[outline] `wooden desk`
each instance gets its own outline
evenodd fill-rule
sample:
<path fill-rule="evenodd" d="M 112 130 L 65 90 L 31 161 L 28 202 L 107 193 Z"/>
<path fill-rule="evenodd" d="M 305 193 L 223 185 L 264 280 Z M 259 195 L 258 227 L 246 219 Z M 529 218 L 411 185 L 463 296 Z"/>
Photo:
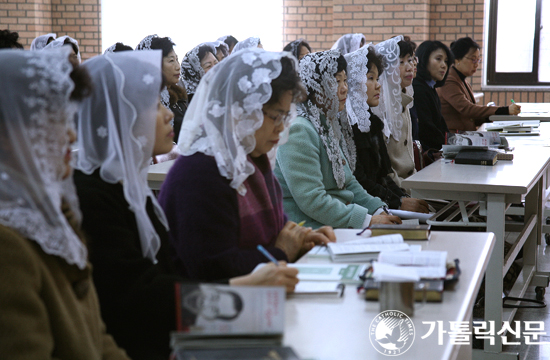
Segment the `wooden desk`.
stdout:
<path fill-rule="evenodd" d="M 172 160 L 164 162 L 158 164 L 150 165 L 148 171 L 148 175 L 147 179 L 149 187 L 154 190 L 160 190 L 163 182 L 168 172 L 173 165 L 176 160 Z"/>
<path fill-rule="evenodd" d="M 493 121 L 514 120 L 540 120 L 541 122 L 545 122 L 550 121 L 550 103 L 516 103 L 521 106 L 521 113 L 518 115 L 492 115 L 488 118 Z"/>
<path fill-rule="evenodd" d="M 311 296 L 299 295 L 291 296 L 286 303 L 285 331 L 283 341 L 284 345 L 292 346 L 300 357 L 330 360 L 388 359 L 388 355 L 383 355 L 377 352 L 370 343 L 368 332 L 370 323 L 379 312 L 379 302 L 366 302 L 356 291 L 355 286 L 347 286 L 343 298 L 315 298 Z M 411 348 L 399 358 L 406 359 L 428 359 L 432 360 L 453 359 L 467 360 L 472 358 L 472 346 L 452 345 L 448 334 L 444 335 L 442 345 L 438 345 L 437 330 L 424 340 L 420 338 L 427 334 L 430 328 L 429 324 L 423 324 L 422 321 L 444 321 L 444 329 L 449 331 L 449 321 L 470 321 L 474 302 L 495 243 L 494 235 L 489 233 L 445 232 L 433 232 L 430 241 L 407 241 L 411 244 L 420 244 L 424 250 L 448 250 L 448 260 L 459 258 L 462 271 L 461 276 L 453 291 L 444 291 L 443 303 L 427 303 L 422 307 L 417 303 L 415 309 L 415 314 L 412 318 L 415 328 L 415 339 Z M 315 263 L 324 261 L 307 257 L 299 262 Z"/>
<path fill-rule="evenodd" d="M 532 148 L 521 146 L 514 151 L 514 158 L 513 162 L 501 161 L 494 166 L 460 165 L 438 161 L 403 181 L 403 187 L 412 189 L 412 196 L 419 198 L 435 198 L 455 200 L 485 201 L 487 205 L 487 231 L 495 233 L 496 243 L 486 274 L 485 320 L 492 320 L 499 325 L 503 320 L 511 321 L 517 309 L 502 309 L 503 274 L 507 272 L 522 245 L 524 267 L 509 296 L 522 297 L 529 285 L 548 286 L 548 275 L 537 273 L 537 247 L 541 240 L 542 204 L 544 175 L 548 169 L 550 161 L 550 148 L 540 147 Z M 525 199 L 525 223 L 517 244 L 506 259 L 503 258 L 504 248 L 505 212 L 509 203 L 519 203 Z M 494 359 L 517 358 L 502 353 L 502 344 L 499 337 L 492 346 L 487 339 L 485 343 L 485 352 L 479 354 L 479 359 Z"/>

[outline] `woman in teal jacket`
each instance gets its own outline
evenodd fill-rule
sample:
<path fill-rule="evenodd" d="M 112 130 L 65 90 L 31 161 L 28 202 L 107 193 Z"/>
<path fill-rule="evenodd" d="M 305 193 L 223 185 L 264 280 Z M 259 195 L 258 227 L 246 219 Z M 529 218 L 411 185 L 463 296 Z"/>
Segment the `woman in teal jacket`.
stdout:
<path fill-rule="evenodd" d="M 291 126 L 288 142 L 278 149 L 275 173 L 283 189 L 283 202 L 285 211 L 291 221 L 306 221 L 306 226 L 315 227 L 329 225 L 338 228 L 362 228 L 374 223 L 401 223 L 398 217 L 389 215 L 384 211 L 386 204 L 379 199 L 368 194 L 357 181 L 353 175 L 356 159 L 355 146 L 345 110 L 345 104 L 347 93 L 346 61 L 337 49 L 305 55 L 300 64 L 300 76 L 307 90 L 308 96 L 307 100 L 298 106 L 298 117 Z"/>

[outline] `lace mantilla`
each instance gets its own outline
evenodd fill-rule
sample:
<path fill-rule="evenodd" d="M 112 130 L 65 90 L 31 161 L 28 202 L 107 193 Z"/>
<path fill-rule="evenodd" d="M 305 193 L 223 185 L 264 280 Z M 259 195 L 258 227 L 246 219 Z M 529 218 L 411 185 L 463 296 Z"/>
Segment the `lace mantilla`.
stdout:
<path fill-rule="evenodd" d="M 395 140 L 400 141 L 403 124 L 401 114 L 403 110 L 401 100 L 401 80 L 399 67 L 400 63 L 400 51 L 398 42 L 403 40 L 403 36 L 400 35 L 375 45 L 375 51 L 384 57 L 384 70 L 380 78 L 381 89 L 379 105 L 372 109 L 374 114 L 380 117 L 384 123 L 384 134 L 389 141 L 390 134 Z"/>
<path fill-rule="evenodd" d="M 83 101 L 79 107 L 78 126 L 78 137 L 75 167 L 86 174 L 91 174 L 98 169 L 102 180 L 108 183 L 122 183 L 124 197 L 135 217 L 139 232 L 140 243 L 143 257 L 156 263 L 156 254 L 160 246 L 160 239 L 146 211 L 148 198 L 153 204 L 155 213 L 162 224 L 168 229 L 168 225 L 164 213 L 147 184 L 147 172 L 155 141 L 155 119 L 158 111 L 159 91 L 162 80 L 162 51 L 158 50 L 148 51 L 126 51 L 94 57 L 82 64 L 88 71 L 95 85 L 91 96 Z"/>
<path fill-rule="evenodd" d="M 365 132 L 370 132 L 370 118 L 369 107 L 367 103 L 367 85 L 366 87 L 368 67 L 367 69 L 368 60 L 367 56 L 370 44 L 344 56 L 347 62 L 348 84 L 348 96 L 346 100 L 346 108 L 350 126 L 357 124 L 360 131 Z"/>
<path fill-rule="evenodd" d="M 233 54 L 210 70 L 201 81 L 185 115 L 179 137 L 178 147 L 182 155 L 191 155 L 199 151 L 215 158 L 220 174 L 231 181 L 230 185 L 242 196 L 247 192 L 243 182 L 254 172 L 254 167 L 247 157 L 255 148 L 256 144 L 254 134 L 261 126 L 264 120 L 262 107 L 272 96 L 271 81 L 281 73 L 281 57 L 287 57 L 293 61 L 296 69 L 297 61 L 288 53 L 269 52 L 256 48 L 249 48 Z M 290 120 L 294 119 L 296 112 L 293 105 L 284 128 L 288 128 Z"/>
<path fill-rule="evenodd" d="M 49 38 L 53 38 L 55 40 L 57 36 L 55 33 L 50 33 L 48 34 L 39 36 L 34 39 L 31 44 L 30 49 L 32 51 L 38 50 L 42 50 L 47 44 L 47 42 Z"/>
<path fill-rule="evenodd" d="M 204 70 L 200 64 L 200 60 L 198 55 L 200 47 L 205 45 L 209 46 L 211 51 L 215 56 L 216 50 L 213 43 L 201 43 L 194 48 L 186 54 L 182 61 L 180 70 L 181 78 L 185 86 L 188 95 L 194 94 L 202 78 L 205 74 Z"/>
<path fill-rule="evenodd" d="M 156 34 L 152 34 L 154 35 L 149 35 L 147 36 L 143 39 L 140 42 L 136 47 L 135 50 L 151 50 L 151 45 L 152 41 L 154 38 L 158 38 L 158 35 Z"/>
<path fill-rule="evenodd" d="M 364 35 L 360 33 L 356 33 L 354 34 L 348 34 L 344 35 L 338 39 L 331 49 L 339 49 L 341 54 L 344 55 L 357 50 L 361 47 L 361 42 L 366 43 L 366 39 Z"/>
<path fill-rule="evenodd" d="M 0 128 L 2 128 L 2 144 L 0 148 L 0 223 L 16 230 L 23 236 L 38 243 L 45 253 L 61 257 L 69 264 L 73 264 L 82 269 L 86 267 L 87 257 L 86 248 L 69 224 L 61 208 L 63 198 L 73 213 L 76 220 L 81 221 L 77 197 L 71 176 L 64 180 L 60 178 L 65 171 L 64 158 L 69 148 L 68 132 L 72 125 L 76 109 L 76 105 L 70 103 L 69 97 L 74 87 L 70 74 L 73 68 L 68 59 L 70 51 L 69 47 L 61 47 L 35 52 L 12 50 L 3 50 L 0 54 L 0 61 L 3 71 L 0 72 L 0 83 L 5 85 L 4 90 L 0 90 L 0 103 L 11 105 L 0 107 Z"/>
<path fill-rule="evenodd" d="M 65 45 L 65 40 L 67 40 L 68 39 L 71 43 L 75 45 L 77 49 L 77 54 L 78 62 L 81 63 L 81 55 L 79 49 L 78 41 L 68 36 L 63 36 L 61 37 L 56 39 L 45 46 L 44 49 L 52 49 L 59 48 Z"/>
<path fill-rule="evenodd" d="M 353 173 L 355 169 L 356 159 L 356 153 L 352 130 L 348 122 L 346 111 L 338 112 L 339 103 L 337 92 L 338 85 L 335 77 L 338 67 L 337 60 L 341 53 L 337 50 L 330 50 L 306 55 L 300 62 L 300 76 L 309 96 L 314 95 L 315 103 L 310 100 L 298 106 L 298 114 L 310 120 L 314 126 L 322 141 L 332 166 L 333 174 L 339 188 L 343 188 L 345 184 L 345 164 L 346 158 Z M 321 118 L 321 114 L 327 118 L 324 124 Z M 344 159 L 341 154 L 340 147 L 344 155 Z"/>
<path fill-rule="evenodd" d="M 246 39 L 237 43 L 234 48 L 232 52 L 236 52 L 243 49 L 250 48 L 255 48 L 259 45 L 260 41 L 260 37 L 250 37 Z"/>

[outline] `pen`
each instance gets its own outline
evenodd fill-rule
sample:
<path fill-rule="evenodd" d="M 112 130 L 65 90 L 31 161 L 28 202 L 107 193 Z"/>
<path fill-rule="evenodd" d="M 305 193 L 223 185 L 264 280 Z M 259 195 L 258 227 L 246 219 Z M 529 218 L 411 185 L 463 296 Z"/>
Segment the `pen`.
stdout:
<path fill-rule="evenodd" d="M 511 103 L 515 105 L 516 104 L 514 100 L 512 99 L 511 98 Z"/>
<path fill-rule="evenodd" d="M 297 224 L 298 226 L 302 226 L 307 222 L 305 220 L 302 221 Z"/>
<path fill-rule="evenodd" d="M 257 245 L 257 249 L 267 258 L 277 266 L 279 266 L 278 260 L 274 258 L 272 254 L 271 254 L 261 245 Z"/>

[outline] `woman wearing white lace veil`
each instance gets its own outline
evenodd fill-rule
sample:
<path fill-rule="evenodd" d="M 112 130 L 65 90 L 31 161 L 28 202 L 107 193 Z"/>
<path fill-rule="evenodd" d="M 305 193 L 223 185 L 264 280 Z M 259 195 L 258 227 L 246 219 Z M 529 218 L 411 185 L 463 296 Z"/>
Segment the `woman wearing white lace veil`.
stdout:
<path fill-rule="evenodd" d="M 259 37 L 250 37 L 237 43 L 233 49 L 232 53 L 243 49 L 250 48 L 262 48 L 263 50 L 263 46 Z"/>
<path fill-rule="evenodd" d="M 331 49 L 338 49 L 342 55 L 344 55 L 357 50 L 362 47 L 366 44 L 366 39 L 364 35 L 360 33 L 353 34 L 347 34 L 340 37 L 334 44 Z"/>
<path fill-rule="evenodd" d="M 68 359 L 127 359 L 125 354 L 105 331 L 87 257 L 86 247 L 79 235 L 80 213 L 74 187 L 70 177 L 70 143 L 74 141 L 73 120 L 76 107 L 70 99 L 81 99 L 90 89 L 89 76 L 79 67 L 74 68 L 69 59 L 69 48 L 33 52 L 6 50 L 0 51 L 0 82 L 4 85 L 0 91 L 0 247 L 0 282 L 3 286 L 0 294 L 0 350 L 2 357 L 13 359 L 63 358 Z"/>
<path fill-rule="evenodd" d="M 55 33 L 50 33 L 48 34 L 42 35 L 35 38 L 32 42 L 30 46 L 30 50 L 32 51 L 44 49 L 43 48 L 58 37 Z"/>
<path fill-rule="evenodd" d="M 79 62 L 77 63 L 81 63 L 81 56 L 79 48 L 78 41 L 68 36 L 63 36 L 54 40 L 45 46 L 43 49 L 52 49 L 61 47 L 65 45 L 70 45 L 73 51 L 74 52 L 70 55 L 73 57 Z"/>
<path fill-rule="evenodd" d="M 166 82 L 166 86 L 161 92 L 161 103 L 167 108 L 171 110 L 174 114 L 172 124 L 174 128 L 174 140 L 177 140 L 181 126 L 188 104 L 188 98 L 184 87 L 178 85 L 181 69 L 177 54 L 174 49 L 175 43 L 168 37 L 160 37 L 156 34 L 145 37 L 136 47 L 136 51 L 143 50 L 162 50 L 163 57 L 162 62 L 162 71 Z M 170 158 L 174 158 L 178 155 L 172 152 Z"/>
<path fill-rule="evenodd" d="M 389 135 L 385 134 L 388 151 L 392 165 L 393 171 L 392 178 L 400 187 L 403 180 L 416 172 L 414 159 L 413 136 L 413 124 L 411 118 L 410 109 L 413 104 L 413 96 L 412 81 L 414 77 L 414 69 L 415 65 L 414 54 L 415 44 L 411 42 L 408 36 L 397 41 L 398 69 L 400 79 L 399 84 L 399 92 L 396 98 L 400 100 L 401 107 L 397 123 L 400 127 L 400 132 L 393 132 Z M 394 108 L 389 108 L 386 103 L 386 112 L 391 112 Z M 382 87 L 384 88 L 386 78 L 382 78 Z M 389 92 L 383 92 L 385 96 Z M 398 81 L 393 81 L 394 85 Z M 383 106 L 382 103 L 379 107 Z"/>
<path fill-rule="evenodd" d="M 300 60 L 306 55 L 312 52 L 309 44 L 306 40 L 302 39 L 298 39 L 291 42 L 285 46 L 283 50 L 291 53 L 299 60 Z"/>
<path fill-rule="evenodd" d="M 180 82 L 182 82 L 186 90 L 188 98 L 188 103 L 190 103 L 195 92 L 203 76 L 218 63 L 216 56 L 216 49 L 213 43 L 203 43 L 198 45 L 186 54 L 181 63 L 181 75 Z"/>
<path fill-rule="evenodd" d="M 228 56 L 229 56 L 229 48 L 227 44 L 223 41 L 218 40 L 213 42 L 212 43 L 216 50 L 216 54 L 215 55 L 218 62 L 220 62 Z"/>
<path fill-rule="evenodd" d="M 238 42 L 238 41 L 234 36 L 230 35 L 226 35 L 219 38 L 216 40 L 224 42 L 228 47 L 228 53 L 231 54 L 235 46 Z"/>
<path fill-rule="evenodd" d="M 250 48 L 233 54 L 208 73 L 201 82 L 184 120 L 178 146 L 183 156 L 179 157 L 164 182 L 158 199 L 167 214 L 171 228 L 170 238 L 177 255 L 177 264 L 183 274 L 194 279 L 211 279 L 241 275 L 249 272 L 266 259 L 256 248 L 261 243 L 277 260 L 294 261 L 315 244 L 328 242 L 327 234 L 334 240 L 332 230 L 327 228 L 317 231 L 302 227 L 293 222 L 287 222 L 282 205 L 281 190 L 273 174 L 266 153 L 278 144 L 281 133 L 295 114 L 293 100 L 303 92 L 296 70 L 296 60 L 288 53 L 267 52 L 260 49 Z"/>
<path fill-rule="evenodd" d="M 117 42 L 105 50 L 104 54 L 111 53 L 119 52 L 124 51 L 133 51 L 132 47 L 131 47 L 120 42 Z"/>
<path fill-rule="evenodd" d="M 90 253 L 103 316 L 107 325 L 118 344 L 125 348 L 133 359 L 167 359 L 169 355 L 169 333 L 176 330 L 174 284 L 185 280 L 177 274 L 170 258 L 166 218 L 147 184 L 147 171 L 150 157 L 171 150 L 173 134 L 170 122 L 172 115 L 159 101 L 162 82 L 161 69 L 162 51 L 139 51 L 110 54 L 90 59 L 83 66 L 89 70 L 95 85 L 92 97 L 83 104 L 79 113 L 79 134 L 77 168 L 74 175 L 84 219 L 83 229 L 90 240 Z M 294 273 L 289 275 L 274 266 L 269 266 L 262 272 L 228 280 L 232 284 L 287 285 L 292 290 L 297 280 Z"/>
<path fill-rule="evenodd" d="M 382 222 L 387 223 L 400 222 L 399 218 L 386 215 L 383 209 L 385 205 L 381 200 L 368 194 L 357 181 L 353 175 L 356 159 L 351 127 L 348 122 L 345 107 L 347 91 L 346 61 L 337 49 L 307 55 L 300 61 L 300 76 L 308 92 L 308 99 L 298 106 L 298 116 L 291 126 L 288 142 L 278 149 L 275 173 L 283 189 L 284 207 L 290 219 L 297 221 L 305 220 L 307 226 L 315 227 L 326 225 L 341 228 L 361 228 L 373 223 Z"/>
<path fill-rule="evenodd" d="M 349 117 L 353 130 L 353 137 L 357 154 L 356 166 L 354 175 L 363 188 L 371 195 L 379 197 L 392 209 L 397 209 L 420 212 L 428 212 L 428 205 L 424 201 L 410 198 L 390 177 L 393 172 L 384 137 L 385 124 L 375 111 L 379 106 L 382 89 L 378 80 L 385 75 L 385 69 L 396 70 L 385 64 L 383 55 L 377 53 L 374 46 L 366 46 L 354 52 L 347 55 L 350 90 L 347 102 Z M 378 48 L 388 54 L 387 48 L 397 47 L 396 42 L 392 42 L 391 46 L 384 44 Z M 389 58 L 392 63 L 396 62 L 394 58 L 390 56 Z M 398 52 L 395 56 L 399 59 Z"/>

